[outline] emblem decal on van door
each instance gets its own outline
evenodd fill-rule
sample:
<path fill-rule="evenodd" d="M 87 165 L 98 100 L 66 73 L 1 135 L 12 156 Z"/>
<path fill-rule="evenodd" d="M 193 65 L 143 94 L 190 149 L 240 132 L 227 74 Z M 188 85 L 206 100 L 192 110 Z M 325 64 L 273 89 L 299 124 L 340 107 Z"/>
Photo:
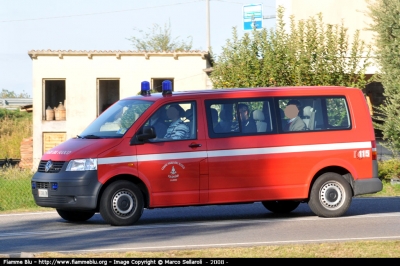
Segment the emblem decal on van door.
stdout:
<path fill-rule="evenodd" d="M 185 169 L 185 166 L 182 164 L 178 162 L 175 161 L 169 162 L 162 166 L 161 170 L 167 169 L 166 168 L 170 169 L 169 174 L 168 172 L 168 177 L 172 183 L 172 181 L 177 181 L 177 179 L 179 176 L 179 174 L 177 170 L 176 171 L 176 167 L 181 167 L 181 169 Z M 172 166 L 171 168 L 168 166 Z"/>
<path fill-rule="evenodd" d="M 174 166 L 172 166 L 172 168 L 170 172 L 170 175 L 167 176 L 170 178 L 175 178 L 179 177 L 179 173 L 178 175 L 177 173 Z"/>

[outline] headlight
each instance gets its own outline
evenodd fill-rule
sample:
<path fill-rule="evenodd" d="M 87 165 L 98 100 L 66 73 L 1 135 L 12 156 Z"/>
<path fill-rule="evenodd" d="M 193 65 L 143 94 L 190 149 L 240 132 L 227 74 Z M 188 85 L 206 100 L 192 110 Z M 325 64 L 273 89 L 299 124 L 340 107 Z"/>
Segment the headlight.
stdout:
<path fill-rule="evenodd" d="M 78 159 L 74 160 L 71 160 L 68 165 L 66 169 L 66 171 L 80 171 L 97 170 L 97 159 Z"/>

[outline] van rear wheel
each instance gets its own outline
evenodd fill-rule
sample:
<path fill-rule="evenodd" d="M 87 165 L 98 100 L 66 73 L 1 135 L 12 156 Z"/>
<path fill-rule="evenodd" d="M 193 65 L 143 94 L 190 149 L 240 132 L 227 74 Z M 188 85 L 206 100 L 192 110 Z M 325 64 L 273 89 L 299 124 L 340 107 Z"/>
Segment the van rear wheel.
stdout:
<path fill-rule="evenodd" d="M 340 175 L 336 173 L 329 172 L 321 175 L 315 182 L 312 187 L 308 204 L 312 211 L 317 215 L 321 217 L 338 217 L 342 215 L 347 211 L 350 206 L 352 199 L 352 191 L 349 183 Z"/>
<path fill-rule="evenodd" d="M 67 210 L 56 209 L 56 210 L 60 217 L 68 221 L 73 222 L 81 222 L 89 220 L 95 213 L 96 212 L 85 211 Z"/>
<path fill-rule="evenodd" d="M 109 185 L 105 190 L 101 198 L 100 205 L 100 213 L 104 220 L 108 223 L 112 225 L 119 226 L 124 226 L 131 225 L 138 221 L 143 213 L 144 205 L 143 195 L 141 191 L 137 186 L 130 182 L 126 181 L 118 181 Z"/>
<path fill-rule="evenodd" d="M 299 206 L 300 202 L 296 201 L 286 200 L 282 200 L 280 201 L 263 201 L 262 203 L 265 208 L 274 213 L 289 213 L 296 209 Z"/>

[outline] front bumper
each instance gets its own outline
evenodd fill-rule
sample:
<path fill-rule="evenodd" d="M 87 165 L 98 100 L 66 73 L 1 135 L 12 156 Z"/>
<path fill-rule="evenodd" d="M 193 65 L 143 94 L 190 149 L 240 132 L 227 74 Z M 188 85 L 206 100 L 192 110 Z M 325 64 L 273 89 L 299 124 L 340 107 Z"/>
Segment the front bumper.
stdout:
<path fill-rule="evenodd" d="M 51 207 L 59 209 L 88 210 L 95 210 L 97 206 L 97 198 L 102 185 L 98 180 L 97 175 L 97 171 L 87 171 L 67 172 L 63 170 L 57 173 L 52 173 L 36 172 L 32 179 L 32 193 L 35 201 L 38 206 L 47 207 Z M 39 196 L 39 189 L 47 190 L 47 197 Z"/>

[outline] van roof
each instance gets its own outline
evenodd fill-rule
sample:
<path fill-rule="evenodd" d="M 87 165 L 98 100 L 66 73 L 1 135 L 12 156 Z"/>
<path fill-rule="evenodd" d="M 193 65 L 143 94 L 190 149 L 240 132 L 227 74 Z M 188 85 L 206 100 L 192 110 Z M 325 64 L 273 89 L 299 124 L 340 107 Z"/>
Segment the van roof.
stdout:
<path fill-rule="evenodd" d="M 214 96 L 217 94 L 224 94 L 229 95 L 236 94 L 240 94 L 241 97 L 258 97 L 267 92 L 270 92 L 274 94 L 274 96 L 285 96 L 285 94 L 291 94 L 287 96 L 291 96 L 332 95 L 343 94 L 345 89 L 346 91 L 353 90 L 362 91 L 357 88 L 353 88 L 338 86 L 290 86 L 288 87 L 267 87 L 245 88 L 216 89 L 202 90 L 180 91 L 172 92 L 172 97 L 176 96 L 180 96 L 203 95 L 203 96 L 210 95 Z M 148 96 L 143 96 L 139 95 L 128 97 L 125 99 L 138 98 L 147 98 L 150 100 L 155 100 L 159 98 L 165 98 L 161 93 L 153 93 Z"/>

